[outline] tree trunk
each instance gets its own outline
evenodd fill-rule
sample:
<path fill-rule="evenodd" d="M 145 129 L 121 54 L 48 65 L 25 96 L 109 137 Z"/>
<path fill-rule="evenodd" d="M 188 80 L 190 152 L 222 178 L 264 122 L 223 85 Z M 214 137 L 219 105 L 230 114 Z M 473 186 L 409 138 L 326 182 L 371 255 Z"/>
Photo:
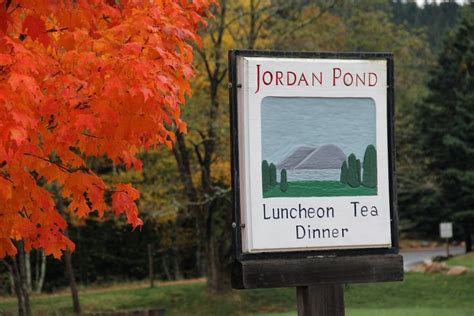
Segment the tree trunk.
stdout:
<path fill-rule="evenodd" d="M 78 291 L 73 268 L 72 263 L 71 253 L 68 249 L 63 252 L 65 264 L 66 271 L 66 275 L 69 281 L 71 292 L 73 304 L 73 311 L 76 315 L 81 313 Z"/>
<path fill-rule="evenodd" d="M 154 286 L 154 279 L 153 254 L 153 246 L 150 242 L 147 246 L 148 254 L 148 266 L 149 274 L 150 288 L 153 288 Z"/>
<path fill-rule="evenodd" d="M 465 243 L 465 249 L 466 253 L 472 252 L 472 233 L 471 229 L 472 225 L 469 223 L 465 223 L 464 225 Z"/>
<path fill-rule="evenodd" d="M 11 295 L 15 295 L 15 283 L 14 279 L 13 274 L 10 270 L 10 268 L 9 268 L 8 275 L 10 283 L 10 287 Z M 9 267 L 8 265 L 6 266 Z"/>
<path fill-rule="evenodd" d="M 208 260 L 208 269 L 207 273 L 208 281 L 208 285 L 212 292 L 218 292 L 219 286 L 218 267 L 218 263 L 216 259 L 216 255 L 214 249 L 214 245 L 213 238 L 211 237 L 208 242 L 207 248 Z"/>
<path fill-rule="evenodd" d="M 24 253 L 25 263 L 25 276 L 26 286 L 28 293 L 31 293 L 32 291 L 32 283 L 31 264 L 31 257 L 30 252 L 26 252 Z"/>
<path fill-rule="evenodd" d="M 36 250 L 35 255 L 34 275 L 34 287 L 37 293 L 37 291 L 38 285 L 40 273 L 40 262 L 41 250 Z"/>
<path fill-rule="evenodd" d="M 22 241 L 16 243 L 18 251 L 17 258 L 19 259 L 15 262 L 19 263 L 16 265 L 18 268 L 18 279 L 20 283 L 19 285 L 21 289 L 24 299 L 25 311 L 25 315 L 30 316 L 31 314 L 31 308 L 29 298 L 29 293 L 27 283 L 27 274 L 25 254 L 24 245 Z"/>
<path fill-rule="evenodd" d="M 162 258 L 162 263 L 163 267 L 167 280 L 172 280 L 172 277 L 170 273 L 169 268 L 168 266 L 164 255 L 162 255 L 161 260 Z"/>
<path fill-rule="evenodd" d="M 182 274 L 180 265 L 179 258 L 180 257 L 177 245 L 177 229 L 176 224 L 173 224 L 173 240 L 172 249 L 173 257 L 172 255 L 173 264 L 175 279 L 179 280 L 183 279 L 183 274 Z"/>
<path fill-rule="evenodd" d="M 16 259 L 12 259 L 11 269 L 14 281 L 14 285 L 15 293 L 17 297 L 18 305 L 18 315 L 21 316 L 27 315 L 27 310 L 25 294 L 22 289 L 21 282 L 20 270 L 17 263 Z"/>
<path fill-rule="evenodd" d="M 174 255 L 173 258 L 174 273 L 175 277 L 176 280 L 180 280 L 183 279 L 183 275 L 180 266 L 179 261 L 176 255 Z"/>
<path fill-rule="evenodd" d="M 196 263 L 197 271 L 199 276 L 204 276 L 204 270 L 205 272 L 204 265 L 203 266 L 204 261 L 202 257 L 202 241 L 200 237 L 201 237 L 201 229 L 198 221 L 194 219 L 195 225 L 195 234 L 197 241 L 196 246 L 196 250 L 195 254 L 196 258 Z"/>
<path fill-rule="evenodd" d="M 213 293 L 224 293 L 230 291 L 231 288 L 230 283 L 230 271 L 226 270 L 224 265 L 221 261 L 219 254 L 217 242 L 215 241 L 215 237 L 211 237 L 208 241 L 206 249 L 207 255 L 207 270 L 208 286 L 209 290 Z"/>
<path fill-rule="evenodd" d="M 68 277 L 70 287 L 73 304 L 73 312 L 76 314 L 80 314 L 81 312 L 80 304 L 76 281 L 72 263 L 72 259 L 71 250 L 67 249 L 63 251 L 64 262 L 65 264 L 65 272 L 67 279 Z M 61 194 L 59 194 L 59 190 L 58 186 L 54 185 L 53 187 L 53 191 L 55 195 L 56 201 L 56 207 L 58 211 L 61 215 L 65 217 L 65 213 L 64 208 L 65 210 L 64 202 L 62 198 Z M 68 235 L 66 230 L 65 234 Z"/>
<path fill-rule="evenodd" d="M 19 265 L 19 259 L 14 257 L 10 257 L 8 261 L 5 260 L 9 272 L 13 279 L 14 291 L 17 297 L 18 307 L 18 316 L 32 316 L 28 292 L 26 291 L 26 287 L 24 287 L 25 282 L 22 279 L 21 272 L 21 268 Z M 19 242 L 17 245 L 18 253 L 22 252 L 21 251 L 18 246 Z"/>
<path fill-rule="evenodd" d="M 36 293 L 39 294 L 43 291 L 42 290 L 45 278 L 46 269 L 46 265 L 47 259 L 43 250 L 40 250 L 39 252 L 40 256 L 41 260 L 40 258 L 41 263 L 39 269 L 39 274 L 37 275 L 36 282 Z"/>

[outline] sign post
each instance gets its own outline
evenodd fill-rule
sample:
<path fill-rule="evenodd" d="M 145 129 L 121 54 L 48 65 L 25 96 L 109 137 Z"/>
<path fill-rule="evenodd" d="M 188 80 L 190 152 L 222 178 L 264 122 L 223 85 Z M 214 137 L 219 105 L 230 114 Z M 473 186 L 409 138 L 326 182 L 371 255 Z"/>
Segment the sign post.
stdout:
<path fill-rule="evenodd" d="M 403 279 L 403 259 L 398 253 L 398 234 L 394 178 L 393 109 L 393 61 L 391 53 L 302 53 L 235 50 L 229 52 L 233 187 L 234 206 L 233 219 L 233 237 L 234 259 L 232 275 L 233 287 L 238 289 L 280 287 L 297 287 L 298 315 L 344 315 L 343 283 L 395 281 Z"/>
<path fill-rule="evenodd" d="M 335 284 L 333 285 L 305 286 L 297 286 L 297 304 L 298 316 L 319 315 L 344 315 L 345 310 L 344 305 L 344 288 L 342 284 Z"/>
<path fill-rule="evenodd" d="M 452 223 L 450 222 L 442 222 L 444 223 L 440 223 L 440 237 L 445 239 L 446 243 L 446 249 L 447 257 L 451 256 L 450 255 L 449 248 L 449 239 L 452 238 L 453 234 Z"/>

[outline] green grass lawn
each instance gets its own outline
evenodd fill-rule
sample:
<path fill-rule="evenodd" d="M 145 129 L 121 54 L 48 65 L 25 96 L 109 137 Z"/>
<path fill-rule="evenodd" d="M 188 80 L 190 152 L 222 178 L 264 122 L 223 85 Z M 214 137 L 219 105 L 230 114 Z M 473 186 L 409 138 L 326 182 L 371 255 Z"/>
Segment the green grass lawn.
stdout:
<path fill-rule="evenodd" d="M 284 289 L 271 289 L 236 291 L 225 295 L 212 295 L 207 292 L 205 283 L 201 281 L 187 284 L 160 286 L 150 289 L 145 285 L 128 288 L 117 288 L 81 291 L 81 303 L 85 312 L 108 310 L 160 307 L 167 309 L 167 315 L 275 315 L 295 315 L 295 292 L 294 288 Z M 423 316 L 434 315 L 441 316 L 464 315 L 474 316 L 474 272 L 459 276 L 429 275 L 407 273 L 404 282 L 369 284 L 355 284 L 347 286 L 345 297 L 348 316 L 392 316 L 413 315 Z M 56 312 L 61 315 L 68 315 L 72 310 L 70 296 L 66 293 L 32 297 L 33 315 L 43 315 Z M 16 312 L 16 302 L 14 298 L 0 298 L 0 314 Z"/>
<path fill-rule="evenodd" d="M 472 252 L 470 253 L 465 255 L 459 256 L 454 257 L 448 260 L 447 264 L 451 266 L 453 266 L 460 265 L 465 266 L 474 271 L 474 252 Z"/>
<path fill-rule="evenodd" d="M 436 308 L 397 308 L 395 309 L 387 308 L 385 309 L 348 309 L 346 312 L 346 316 L 470 316 L 474 315 L 472 310 L 464 310 Z M 285 313 L 255 314 L 255 316 L 297 316 L 297 312 L 287 312 Z"/>
<path fill-rule="evenodd" d="M 335 196 L 358 196 L 377 195 L 377 188 L 369 188 L 362 186 L 355 188 L 349 186 L 338 181 L 294 181 L 292 182 L 288 182 L 288 188 L 286 192 L 282 192 L 278 184 L 263 193 L 263 198 L 272 197 L 312 197 Z"/>

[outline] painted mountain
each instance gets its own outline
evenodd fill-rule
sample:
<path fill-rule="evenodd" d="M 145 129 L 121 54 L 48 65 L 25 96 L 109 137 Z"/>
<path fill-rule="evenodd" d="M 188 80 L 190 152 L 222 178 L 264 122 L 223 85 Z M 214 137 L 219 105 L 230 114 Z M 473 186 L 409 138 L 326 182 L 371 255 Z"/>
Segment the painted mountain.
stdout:
<path fill-rule="evenodd" d="M 281 97 L 265 97 L 261 104 L 261 179 L 263 198 L 360 196 L 377 195 L 376 107 L 374 99 L 368 98 Z"/>
<path fill-rule="evenodd" d="M 334 169 L 340 169 L 343 163 L 346 159 L 346 155 L 344 153 L 338 146 L 332 144 L 328 144 L 317 148 L 305 146 L 301 146 L 297 148 L 285 158 L 276 165 L 276 169 L 297 170 L 311 170 Z"/>

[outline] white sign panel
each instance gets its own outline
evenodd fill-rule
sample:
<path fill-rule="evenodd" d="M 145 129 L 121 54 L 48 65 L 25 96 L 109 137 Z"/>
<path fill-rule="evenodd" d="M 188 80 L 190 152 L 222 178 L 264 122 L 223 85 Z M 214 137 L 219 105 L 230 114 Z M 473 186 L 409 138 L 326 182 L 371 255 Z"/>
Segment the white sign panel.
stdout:
<path fill-rule="evenodd" d="M 443 238 L 452 238 L 453 234 L 452 223 L 450 222 L 443 222 L 445 223 L 440 223 L 440 237 Z"/>
<path fill-rule="evenodd" d="M 387 59 L 330 59 L 257 57 L 237 56 L 237 74 L 239 89 L 237 94 L 240 179 L 240 215 L 242 231 L 242 253 L 249 253 L 354 248 L 391 248 L 391 215 L 389 165 L 390 154 L 388 118 L 389 114 L 387 88 L 388 82 Z"/>

